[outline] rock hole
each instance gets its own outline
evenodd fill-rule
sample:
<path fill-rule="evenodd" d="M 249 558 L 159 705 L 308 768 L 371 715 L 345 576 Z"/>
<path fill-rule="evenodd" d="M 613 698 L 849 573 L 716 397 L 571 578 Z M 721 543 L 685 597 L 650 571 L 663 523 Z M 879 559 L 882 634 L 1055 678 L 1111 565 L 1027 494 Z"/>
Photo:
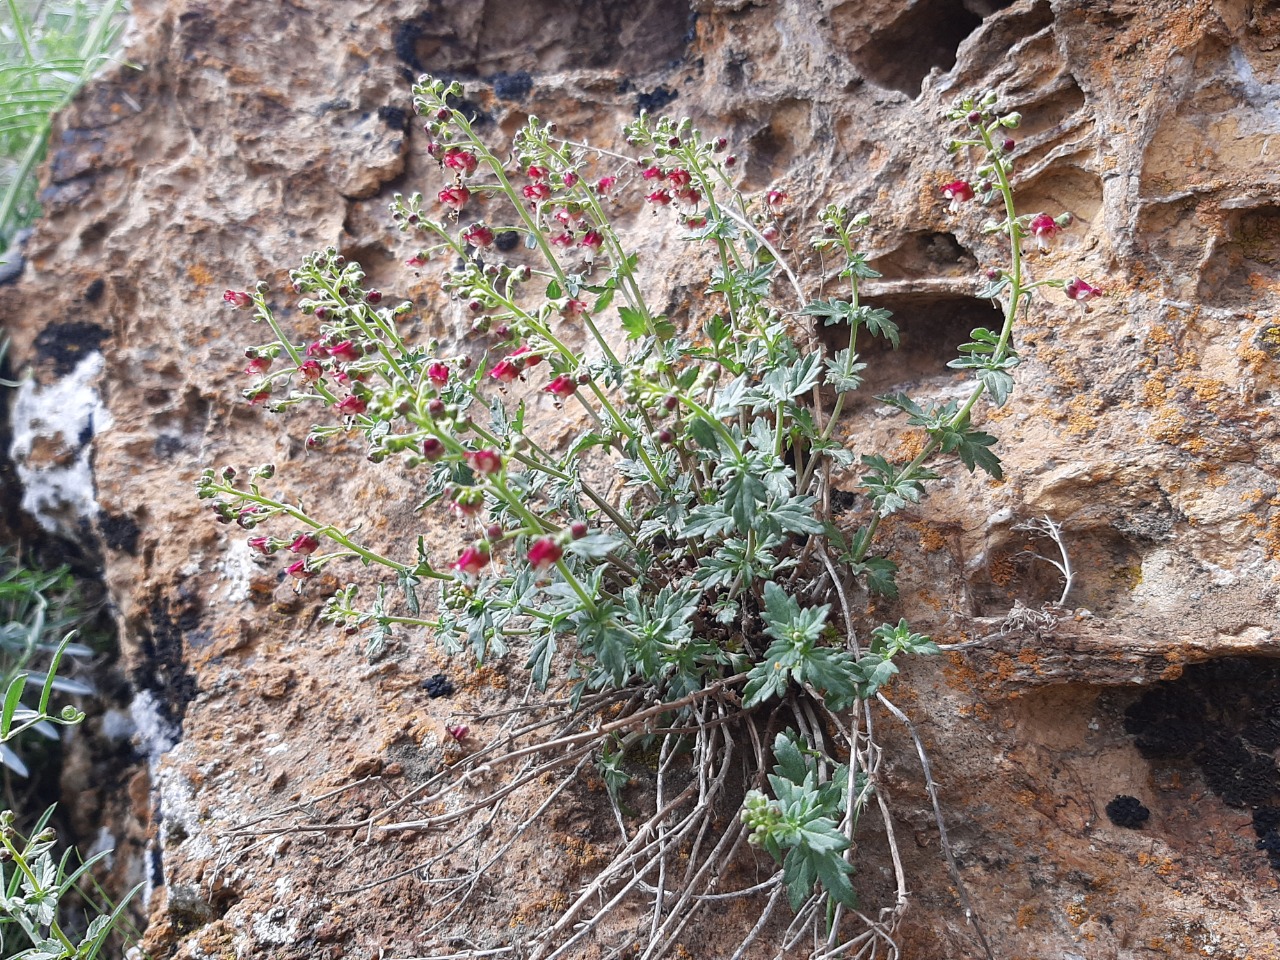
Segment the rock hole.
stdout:
<path fill-rule="evenodd" d="M 971 596 L 976 616 L 1002 616 L 1018 601 L 1032 608 L 1059 600 L 1064 583 L 1061 573 L 1047 560 L 1060 561 L 1059 549 L 1050 539 L 1025 530 L 1010 529 L 987 546 L 987 566 L 970 581 Z M 1098 614 L 1109 614 L 1126 601 L 1141 579 L 1142 552 L 1129 536 L 1109 526 L 1091 526 L 1086 528 L 1070 527 L 1064 530 L 1064 539 L 1075 575 L 1071 592 L 1067 599 L 1068 607 L 1084 607 Z"/>
<path fill-rule="evenodd" d="M 1254 301 L 1260 280 L 1274 280 L 1280 277 L 1280 206 L 1269 205 L 1229 212 L 1223 225 L 1225 237 L 1215 243 L 1201 271 L 1198 290 L 1200 298 L 1213 303 L 1232 306 Z"/>
<path fill-rule="evenodd" d="M 900 330 L 900 345 L 896 350 L 885 340 L 860 330 L 856 349 L 861 361 L 867 363 L 864 384 L 853 396 L 854 403 L 850 410 L 873 401 L 874 396 L 905 391 L 918 401 L 935 399 L 953 383 L 963 388 L 969 381 L 968 377 L 945 366 L 956 354 L 956 346 L 969 340 L 970 331 L 978 326 L 998 330 L 1002 314 L 988 301 L 958 294 L 916 293 L 896 293 L 891 295 L 865 297 L 864 304 L 890 310 Z M 830 353 L 848 347 L 848 327 L 842 324 L 820 329 L 819 335 Z"/>
<path fill-rule="evenodd" d="M 846 20 L 844 31 L 837 22 L 835 31 L 860 39 L 848 56 L 861 75 L 874 84 L 901 92 L 912 98 L 920 95 L 922 82 L 934 68 L 947 72 L 956 64 L 958 46 L 982 23 L 983 18 L 1010 5 L 1013 0 L 916 0 L 889 22 L 868 24 L 865 6 L 860 3 L 848 3 L 833 11 L 832 20 Z"/>

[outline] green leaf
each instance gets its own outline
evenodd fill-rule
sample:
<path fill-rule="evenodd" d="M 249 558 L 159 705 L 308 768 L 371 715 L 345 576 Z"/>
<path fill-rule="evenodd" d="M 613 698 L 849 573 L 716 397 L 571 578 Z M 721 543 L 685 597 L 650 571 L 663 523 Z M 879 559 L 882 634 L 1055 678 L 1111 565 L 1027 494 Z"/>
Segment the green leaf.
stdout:
<path fill-rule="evenodd" d="M 545 690 L 551 673 L 551 666 L 557 647 L 553 628 L 547 627 L 537 634 L 531 647 L 529 656 L 525 667 L 531 671 L 532 678 L 539 690 Z"/>
<path fill-rule="evenodd" d="M 650 334 L 647 315 L 642 311 L 633 307 L 623 306 L 618 311 L 622 327 L 626 334 L 628 340 L 638 340 Z"/>
<path fill-rule="evenodd" d="M 875 335 L 881 336 L 890 341 L 895 350 L 899 345 L 899 330 L 897 325 L 889 319 L 893 313 L 887 309 L 866 307 L 858 307 L 857 314 L 851 318 L 855 323 L 859 321 L 867 327 L 868 331 Z"/>
<path fill-rule="evenodd" d="M 817 497 L 807 496 L 793 499 L 771 507 L 763 518 L 784 532 L 806 534 L 822 534 L 826 529 L 822 521 L 818 518 L 816 509 Z"/>
<path fill-rule="evenodd" d="M 0 743 L 8 739 L 12 726 L 13 716 L 21 701 L 21 696 L 27 680 L 27 674 L 21 673 L 13 678 L 6 691 L 4 699 L 2 712 L 0 712 Z"/>
<path fill-rule="evenodd" d="M 997 407 L 1001 407 L 1005 404 L 1013 390 L 1014 384 L 1013 377 L 1003 370 L 986 369 L 979 373 L 978 378 L 990 395 L 992 401 Z"/>
<path fill-rule="evenodd" d="M 816 301 L 807 304 L 801 311 L 801 315 L 812 316 L 823 318 L 823 326 L 829 326 L 848 321 L 854 309 L 850 302 L 838 300 Z"/>
<path fill-rule="evenodd" d="M 697 507 L 689 514 L 688 519 L 678 535 L 682 539 L 720 536 L 734 529 L 734 522 L 719 503 L 715 504 L 704 504 Z"/>
<path fill-rule="evenodd" d="M 557 279 L 552 279 L 549 283 L 546 289 L 546 298 L 550 300 L 555 300 L 560 299 L 563 295 L 563 291 L 561 285 Z"/>
<path fill-rule="evenodd" d="M 894 562 L 884 557 L 867 557 L 863 561 L 850 563 L 850 569 L 854 576 L 860 576 L 864 578 L 869 591 L 895 600 L 898 596 L 895 574 L 898 568 Z"/>

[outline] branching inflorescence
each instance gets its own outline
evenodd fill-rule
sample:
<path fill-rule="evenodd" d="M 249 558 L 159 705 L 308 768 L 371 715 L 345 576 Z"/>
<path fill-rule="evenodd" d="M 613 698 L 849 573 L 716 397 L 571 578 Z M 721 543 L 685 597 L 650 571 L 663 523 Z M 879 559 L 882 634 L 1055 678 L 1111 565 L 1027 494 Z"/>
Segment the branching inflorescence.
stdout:
<path fill-rule="evenodd" d="M 563 700 L 536 699 L 504 714 L 501 734 L 352 829 L 409 830 L 472 825 L 455 844 L 414 871 L 453 894 L 441 930 L 515 841 L 591 765 L 607 785 L 620 838 L 614 856 L 533 940 L 534 957 L 567 957 L 625 898 L 649 903 L 648 928 L 635 956 L 664 957 L 706 904 L 758 897 L 762 915 L 731 955 L 742 956 L 768 932 L 785 951 L 809 936 L 815 957 L 896 955 L 895 931 L 909 899 L 883 782 L 871 703 L 906 719 L 882 694 L 901 655 L 937 652 L 905 622 L 872 626 L 856 619 L 851 596 L 896 595 L 895 562 L 875 551 L 881 520 L 920 500 L 940 463 L 1001 475 L 993 437 L 971 423 L 981 399 L 1003 406 L 1013 389 L 1015 322 L 1040 288 L 1059 287 L 1082 303 L 1101 293 L 1083 280 L 1030 280 L 1023 241 L 1048 244 L 1066 219 L 1016 213 L 1010 177 L 1018 115 L 997 113 L 995 95 L 961 101 L 948 117 L 963 129 L 950 151 L 977 160 L 975 174 L 944 187 L 956 213 L 976 199 L 997 210 L 987 229 L 1008 238 L 1008 264 L 988 270 L 982 293 L 1004 311 L 999 330 L 976 329 L 949 366 L 973 374 L 964 399 L 925 406 L 901 394 L 883 398 L 928 438 L 907 463 L 858 449 L 838 433 L 847 398 L 862 385 L 861 341 L 899 338 L 890 312 L 862 302 L 863 282 L 878 277 L 857 244 L 870 219 L 834 204 L 823 210 L 811 247 L 835 258 L 844 295 L 815 299 L 782 254 L 776 212 L 790 200 L 781 190 L 749 198 L 734 187 L 734 158 L 687 122 L 641 116 L 624 131 L 636 161 L 561 138 L 555 126 L 531 117 L 503 161 L 460 108 L 461 86 L 423 77 L 413 95 L 446 182 L 434 199 L 396 196 L 393 217 L 417 245 L 408 267 L 442 263 L 443 286 L 490 345 L 481 361 L 400 334 L 411 303 L 385 306 L 358 266 L 331 249 L 310 256 L 291 276 L 301 312 L 320 324 L 315 340 L 292 338 L 269 305 L 266 283 L 224 298 L 270 328 L 271 339 L 249 350 L 247 400 L 274 409 L 312 403 L 332 414 L 306 436 L 311 449 L 358 431 L 373 462 L 396 461 L 422 477 L 424 516 L 449 509 L 475 530 L 475 540 L 447 563 L 428 556 L 422 538 L 413 557 L 390 558 L 271 491 L 274 468 L 206 470 L 197 487 L 219 518 L 255 531 L 248 544 L 265 555 L 283 553 L 299 582 L 344 558 L 390 568 L 397 584 L 363 607 L 355 583 L 328 601 L 325 618 L 354 632 L 365 631 L 376 654 L 396 630 L 424 628 L 481 661 L 520 647 L 534 689 L 562 686 Z M 648 301 L 640 264 L 610 220 L 611 209 L 633 196 L 667 216 L 712 262 L 703 315 L 667 318 Z M 855 891 L 855 829 L 874 805 L 891 848 L 898 895 L 878 913 L 861 909 Z M 564 447 L 540 445 L 528 402 L 506 388 L 522 380 L 580 416 L 583 429 Z M 840 528 L 829 509 L 832 473 L 856 470 L 867 501 L 862 526 Z M 744 843 L 769 852 L 777 871 L 733 884 Z M 478 849 L 475 872 L 434 876 L 432 866 L 468 844 Z M 654 795 L 623 799 L 642 753 L 654 766 Z M 847 346 L 828 355 L 807 328 L 816 321 L 848 331 Z M 417 592 L 427 579 L 441 584 L 435 616 L 425 613 Z M 601 489 L 587 465 L 606 464 L 622 484 Z M 524 810 L 502 836 L 496 811 L 519 801 Z"/>

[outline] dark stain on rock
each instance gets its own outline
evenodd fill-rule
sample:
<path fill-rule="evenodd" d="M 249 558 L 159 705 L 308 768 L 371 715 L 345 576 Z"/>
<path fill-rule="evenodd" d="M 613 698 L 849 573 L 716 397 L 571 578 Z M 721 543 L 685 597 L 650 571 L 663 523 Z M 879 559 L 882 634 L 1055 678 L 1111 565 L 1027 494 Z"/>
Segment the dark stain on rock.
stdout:
<path fill-rule="evenodd" d="M 83 297 L 86 302 L 93 304 L 98 303 L 101 299 L 105 290 L 105 280 L 100 277 L 93 280 L 86 288 Z"/>
<path fill-rule="evenodd" d="M 99 519 L 99 528 L 103 541 L 110 549 L 123 552 L 132 556 L 136 555 L 140 527 L 134 518 L 127 514 L 104 514 Z"/>
<path fill-rule="evenodd" d="M 1261 658 L 1228 657 L 1187 666 L 1179 679 L 1159 683 L 1127 708 L 1123 724 L 1142 756 L 1169 766 L 1193 764 L 1211 791 L 1228 807 L 1252 809 L 1260 849 L 1266 851 L 1271 865 L 1280 871 L 1280 836 L 1272 837 L 1280 823 L 1280 773 L 1273 753 L 1280 744 L 1280 662 Z"/>
<path fill-rule="evenodd" d="M 389 105 L 385 105 L 378 108 L 377 112 L 378 118 L 391 129 L 403 131 L 407 128 L 408 120 L 408 114 L 406 110 L 400 107 Z"/>
<path fill-rule="evenodd" d="M 1149 819 L 1150 811 L 1137 798 L 1126 795 L 1116 797 L 1106 805 L 1105 810 L 1108 819 L 1117 826 L 1129 829 L 1139 829 Z"/>
<path fill-rule="evenodd" d="M 417 73 L 427 72 L 427 68 L 421 61 L 418 54 L 418 43 L 427 33 L 433 17 L 430 11 L 423 11 L 411 19 L 397 23 L 392 30 L 392 45 L 397 58 Z"/>
<path fill-rule="evenodd" d="M 664 86 L 659 86 L 649 93 L 641 93 L 637 96 L 636 103 L 637 114 L 641 111 L 652 112 L 658 111 L 676 99 L 678 93 Z"/>
<path fill-rule="evenodd" d="M 503 72 L 498 73 L 489 78 L 493 86 L 495 95 L 502 99 L 516 101 L 521 101 L 527 97 L 533 88 L 533 77 L 526 71 L 520 70 L 511 73 Z"/>
<path fill-rule="evenodd" d="M 108 330 L 96 324 L 80 321 L 51 324 L 44 328 L 36 338 L 35 344 L 38 360 L 52 362 L 54 374 L 59 377 L 69 375 L 85 356 L 100 349 L 102 344 L 110 335 Z"/>
<path fill-rule="evenodd" d="M 199 692 L 195 678 L 188 668 L 184 654 L 184 634 L 196 630 L 199 625 L 199 615 L 193 611 L 182 613 L 175 620 L 167 599 L 152 604 L 148 612 L 148 620 L 139 624 L 140 657 L 129 678 L 136 690 L 148 690 L 155 694 L 157 709 L 163 719 L 180 732 L 187 707 Z"/>

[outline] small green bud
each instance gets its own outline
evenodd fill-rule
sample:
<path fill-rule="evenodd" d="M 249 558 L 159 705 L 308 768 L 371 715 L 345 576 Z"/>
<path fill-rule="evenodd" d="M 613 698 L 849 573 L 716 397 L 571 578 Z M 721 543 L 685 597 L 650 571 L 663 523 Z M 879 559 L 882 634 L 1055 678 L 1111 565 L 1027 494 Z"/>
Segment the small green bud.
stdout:
<path fill-rule="evenodd" d="M 1011 129 L 1016 129 L 1020 124 L 1022 118 L 1020 113 L 1013 112 L 1000 119 L 1000 124 L 1005 127 Z"/>

